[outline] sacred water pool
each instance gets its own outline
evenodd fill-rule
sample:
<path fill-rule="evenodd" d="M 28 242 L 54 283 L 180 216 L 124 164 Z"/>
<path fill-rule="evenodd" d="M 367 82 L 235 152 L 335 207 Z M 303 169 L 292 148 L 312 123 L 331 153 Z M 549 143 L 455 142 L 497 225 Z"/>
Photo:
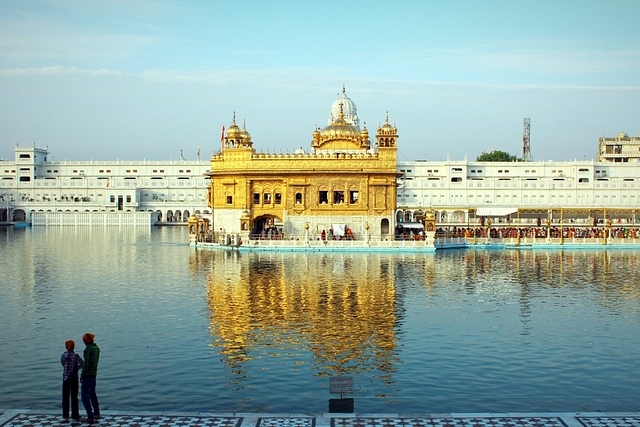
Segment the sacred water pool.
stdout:
<path fill-rule="evenodd" d="M 102 351 L 97 389 L 104 409 L 182 411 L 327 412 L 330 376 L 354 376 L 356 410 L 361 412 L 439 413 L 454 412 L 640 411 L 640 295 L 636 273 L 640 260 L 640 251 L 455 250 L 423 255 L 278 253 L 243 254 L 197 250 L 186 245 L 186 228 L 176 227 L 138 231 L 105 229 L 95 230 L 68 228 L 0 229 L 0 325 L 0 408 L 56 409 L 60 404 L 61 353 L 66 339 L 75 339 L 81 352 L 81 333 L 92 331 Z"/>

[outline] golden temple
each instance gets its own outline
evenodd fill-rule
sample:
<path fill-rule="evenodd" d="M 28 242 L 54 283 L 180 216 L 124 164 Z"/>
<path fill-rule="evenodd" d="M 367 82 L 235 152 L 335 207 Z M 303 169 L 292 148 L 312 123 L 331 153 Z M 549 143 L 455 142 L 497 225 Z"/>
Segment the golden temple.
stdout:
<path fill-rule="evenodd" d="M 294 153 L 272 154 L 257 151 L 245 124 L 242 129 L 236 123 L 235 112 L 231 123 L 223 137 L 221 151 L 211 156 L 210 183 L 208 201 L 213 213 L 211 229 L 218 233 L 231 233 L 243 239 L 264 237 L 289 239 L 306 234 L 314 239 L 347 239 L 362 240 L 367 234 L 393 239 L 396 200 L 397 154 L 397 128 L 389 123 L 388 112 L 383 125 L 378 127 L 373 144 L 366 125 L 360 128 L 356 107 L 348 97 L 344 87 L 332 107 L 328 126 L 312 131 L 311 151 L 298 150 Z"/>

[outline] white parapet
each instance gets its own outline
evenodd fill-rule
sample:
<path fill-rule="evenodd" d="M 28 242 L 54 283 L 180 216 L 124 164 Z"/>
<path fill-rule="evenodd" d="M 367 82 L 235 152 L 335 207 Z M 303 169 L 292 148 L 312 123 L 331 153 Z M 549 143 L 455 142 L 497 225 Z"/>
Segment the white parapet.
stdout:
<path fill-rule="evenodd" d="M 67 226 L 108 227 L 112 226 L 121 227 L 151 227 L 152 223 L 152 212 L 31 212 L 31 219 L 32 226 Z"/>

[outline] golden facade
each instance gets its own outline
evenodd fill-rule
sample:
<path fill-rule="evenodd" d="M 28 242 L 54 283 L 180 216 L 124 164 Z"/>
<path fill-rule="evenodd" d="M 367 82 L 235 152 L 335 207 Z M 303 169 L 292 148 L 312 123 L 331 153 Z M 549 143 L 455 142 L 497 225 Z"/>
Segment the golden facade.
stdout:
<path fill-rule="evenodd" d="M 393 217 L 396 204 L 396 186 L 397 128 L 389 124 L 388 114 L 383 125 L 378 127 L 373 145 L 366 127 L 360 128 L 355 106 L 343 90 L 333 106 L 328 126 L 313 130 L 310 152 L 271 154 L 257 151 L 245 124 L 242 129 L 236 124 L 235 114 L 224 138 L 222 150 L 211 157 L 209 204 L 213 212 L 213 230 L 255 237 L 271 237 L 300 240 L 305 235 L 315 239 L 335 228 L 338 238 L 365 239 L 364 235 L 382 239 L 393 238 Z"/>

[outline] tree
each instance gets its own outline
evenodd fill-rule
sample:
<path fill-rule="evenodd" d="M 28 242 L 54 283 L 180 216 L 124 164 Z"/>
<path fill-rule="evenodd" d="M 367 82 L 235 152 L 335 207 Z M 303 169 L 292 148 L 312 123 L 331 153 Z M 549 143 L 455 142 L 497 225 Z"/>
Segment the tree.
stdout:
<path fill-rule="evenodd" d="M 516 162 L 522 160 L 515 156 L 503 151 L 497 150 L 493 150 L 489 152 L 484 152 L 476 158 L 476 161 L 501 162 Z"/>

